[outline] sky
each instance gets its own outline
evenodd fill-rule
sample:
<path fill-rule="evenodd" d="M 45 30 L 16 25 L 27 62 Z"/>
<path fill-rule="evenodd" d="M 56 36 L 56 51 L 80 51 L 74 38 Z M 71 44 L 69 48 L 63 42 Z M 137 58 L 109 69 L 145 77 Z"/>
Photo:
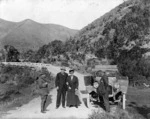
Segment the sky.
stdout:
<path fill-rule="evenodd" d="M 0 0 L 0 18 L 10 21 L 14 21 L 17 22 L 27 19 L 31 19 L 38 22 L 43 23 L 49 23 L 62 25 L 73 29 L 80 29 L 92 22 L 96 19 L 108 12 L 123 2 L 123 0 Z"/>

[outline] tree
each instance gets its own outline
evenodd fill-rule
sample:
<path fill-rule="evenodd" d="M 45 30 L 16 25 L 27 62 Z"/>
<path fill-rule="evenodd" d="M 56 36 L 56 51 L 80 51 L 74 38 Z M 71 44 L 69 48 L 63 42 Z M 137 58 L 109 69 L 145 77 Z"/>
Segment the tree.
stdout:
<path fill-rule="evenodd" d="M 65 52 L 64 47 L 64 45 L 62 41 L 58 40 L 55 40 L 51 42 L 52 51 L 52 55 L 56 55 L 54 56 L 62 54 Z"/>
<path fill-rule="evenodd" d="M 105 58 L 106 54 L 105 50 L 102 48 L 103 49 L 98 49 L 95 54 L 95 56 L 96 56 L 101 59 L 101 58 Z"/>
<path fill-rule="evenodd" d="M 132 60 L 129 58 L 125 58 L 123 61 L 117 64 L 119 72 L 124 76 L 128 76 L 130 80 L 131 79 L 137 74 L 137 68 L 136 64 L 137 66 L 137 61 L 136 60 Z"/>
<path fill-rule="evenodd" d="M 34 51 L 30 49 L 31 50 L 29 50 L 22 54 L 24 60 L 26 61 L 30 61 L 32 56 L 36 53 Z"/>
<path fill-rule="evenodd" d="M 147 58 L 141 58 L 137 65 L 138 73 L 138 74 L 146 77 L 146 78 L 150 77 L 150 63 L 149 58 L 145 59 Z"/>
<path fill-rule="evenodd" d="M 6 56 L 5 54 L 6 58 L 6 61 L 9 62 L 19 62 L 19 56 L 20 54 L 18 50 L 12 46 L 8 45 L 5 45 L 4 48 L 6 51 Z"/>

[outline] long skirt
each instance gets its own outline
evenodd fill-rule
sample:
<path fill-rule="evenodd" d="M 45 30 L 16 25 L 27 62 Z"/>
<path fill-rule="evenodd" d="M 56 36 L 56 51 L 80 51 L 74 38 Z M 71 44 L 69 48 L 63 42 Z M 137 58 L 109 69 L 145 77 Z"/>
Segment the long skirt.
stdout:
<path fill-rule="evenodd" d="M 79 99 L 77 95 L 75 95 L 75 91 L 68 91 L 67 94 L 67 106 L 79 106 L 81 104 Z"/>

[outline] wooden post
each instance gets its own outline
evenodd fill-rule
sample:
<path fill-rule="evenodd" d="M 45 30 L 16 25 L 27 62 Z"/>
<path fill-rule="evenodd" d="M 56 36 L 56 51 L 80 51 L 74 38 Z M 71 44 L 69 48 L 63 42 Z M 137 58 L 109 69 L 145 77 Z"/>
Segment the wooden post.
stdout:
<path fill-rule="evenodd" d="M 89 93 L 87 96 L 87 104 L 88 108 L 91 108 L 90 95 Z"/>
<path fill-rule="evenodd" d="M 123 93 L 123 109 L 127 108 L 126 107 L 126 93 Z"/>

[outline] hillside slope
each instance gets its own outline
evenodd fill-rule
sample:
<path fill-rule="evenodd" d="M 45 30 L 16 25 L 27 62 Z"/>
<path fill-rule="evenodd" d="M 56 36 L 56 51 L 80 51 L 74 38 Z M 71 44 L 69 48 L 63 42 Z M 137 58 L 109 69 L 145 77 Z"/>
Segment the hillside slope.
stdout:
<path fill-rule="evenodd" d="M 64 41 L 72 36 L 73 36 L 76 34 L 77 30 L 73 30 L 59 25 L 51 24 L 44 24 L 38 23 L 29 19 L 19 22 L 11 22 L 0 19 L 0 46 L 8 45 L 12 45 L 13 46 L 21 51 L 25 51 L 30 49 L 35 50 L 36 50 L 43 45 L 48 43 L 56 39 L 63 41 Z"/>
<path fill-rule="evenodd" d="M 142 46 L 149 43 L 150 39 L 150 4 L 149 0 L 128 0 L 112 10 L 101 17 L 97 19 L 87 26 L 82 29 L 78 33 L 74 38 L 76 40 L 76 44 L 77 44 L 74 50 L 76 50 L 76 49 L 81 52 L 88 53 L 86 52 L 94 53 L 101 49 L 102 49 L 108 52 L 104 52 L 106 56 L 106 54 L 110 54 L 110 52 L 114 54 L 115 50 L 118 49 L 126 48 L 130 48 L 136 45 L 141 46 Z"/>

